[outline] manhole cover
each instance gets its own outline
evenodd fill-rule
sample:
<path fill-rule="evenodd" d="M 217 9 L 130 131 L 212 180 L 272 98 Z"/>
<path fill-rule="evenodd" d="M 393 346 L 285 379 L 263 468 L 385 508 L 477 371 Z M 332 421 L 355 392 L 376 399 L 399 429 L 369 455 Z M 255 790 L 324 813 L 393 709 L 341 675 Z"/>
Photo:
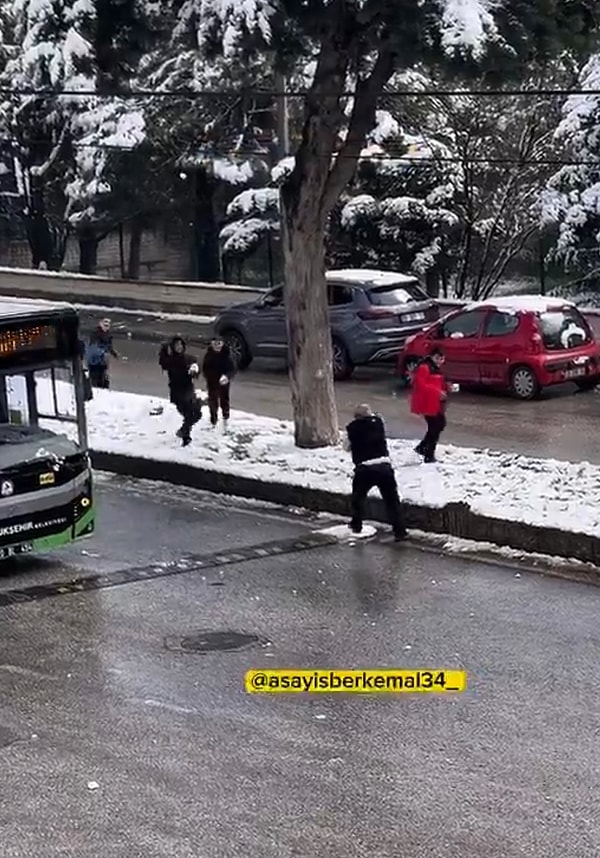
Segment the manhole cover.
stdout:
<path fill-rule="evenodd" d="M 257 635 L 234 631 L 200 631 L 177 637 L 169 637 L 165 639 L 165 645 L 167 649 L 199 654 L 204 654 L 212 652 L 237 651 L 256 646 L 264 646 L 269 642 L 265 639 L 261 638 Z"/>
<path fill-rule="evenodd" d="M 8 747 L 9 746 L 20 740 L 20 736 L 16 733 L 8 728 L 0 725 L 0 748 Z"/>

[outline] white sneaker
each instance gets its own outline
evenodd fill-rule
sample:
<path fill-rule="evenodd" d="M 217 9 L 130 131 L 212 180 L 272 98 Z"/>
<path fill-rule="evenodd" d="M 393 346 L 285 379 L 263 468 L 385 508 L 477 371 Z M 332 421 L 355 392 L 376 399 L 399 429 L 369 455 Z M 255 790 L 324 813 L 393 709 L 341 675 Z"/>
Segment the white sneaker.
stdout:
<path fill-rule="evenodd" d="M 224 419 L 223 422 L 223 432 L 224 434 L 228 434 L 229 430 L 229 421 Z"/>

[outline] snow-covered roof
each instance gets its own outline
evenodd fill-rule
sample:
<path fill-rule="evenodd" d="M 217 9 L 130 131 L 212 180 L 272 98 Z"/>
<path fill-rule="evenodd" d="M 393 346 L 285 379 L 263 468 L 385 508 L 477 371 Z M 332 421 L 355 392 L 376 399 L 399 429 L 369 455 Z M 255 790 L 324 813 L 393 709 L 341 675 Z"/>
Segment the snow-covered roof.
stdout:
<path fill-rule="evenodd" d="M 572 302 L 559 298 L 536 295 L 516 295 L 493 298 L 469 304 L 467 309 L 487 308 L 490 307 L 507 312 L 526 312 L 543 313 L 553 309 L 557 309 L 565 307 L 573 307 Z"/>
<path fill-rule="evenodd" d="M 417 277 L 397 272 L 384 271 L 371 269 L 344 269 L 326 271 L 326 279 L 338 282 L 342 281 L 351 284 L 361 284 L 368 283 L 373 287 L 382 287 L 406 283 L 413 283 L 417 282 Z"/>
<path fill-rule="evenodd" d="M 59 302 L 49 301 L 42 299 L 32 299 L 13 296 L 4 296 L 0 295 L 0 322 L 5 318 L 10 317 L 14 317 L 35 315 L 41 313 L 64 313 L 75 314 L 77 311 L 73 305 L 65 302 Z"/>

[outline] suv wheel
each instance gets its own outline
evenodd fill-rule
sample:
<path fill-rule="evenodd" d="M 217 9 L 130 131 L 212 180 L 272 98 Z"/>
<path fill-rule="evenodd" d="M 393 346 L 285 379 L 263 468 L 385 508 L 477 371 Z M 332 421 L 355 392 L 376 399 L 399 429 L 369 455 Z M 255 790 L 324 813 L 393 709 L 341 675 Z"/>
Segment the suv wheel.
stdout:
<path fill-rule="evenodd" d="M 354 367 L 350 359 L 346 348 L 340 341 L 334 340 L 332 345 L 333 357 L 333 372 L 334 380 L 338 381 L 349 379 L 353 373 Z"/>
<path fill-rule="evenodd" d="M 228 331 L 223 334 L 224 341 L 227 345 L 229 349 L 231 358 L 238 369 L 243 370 L 250 366 L 252 359 L 247 343 L 243 335 L 236 331 Z"/>
<path fill-rule="evenodd" d="M 510 389 L 514 396 L 522 400 L 530 400 L 536 397 L 540 390 L 540 386 L 534 372 L 528 366 L 518 366 L 511 372 Z"/>

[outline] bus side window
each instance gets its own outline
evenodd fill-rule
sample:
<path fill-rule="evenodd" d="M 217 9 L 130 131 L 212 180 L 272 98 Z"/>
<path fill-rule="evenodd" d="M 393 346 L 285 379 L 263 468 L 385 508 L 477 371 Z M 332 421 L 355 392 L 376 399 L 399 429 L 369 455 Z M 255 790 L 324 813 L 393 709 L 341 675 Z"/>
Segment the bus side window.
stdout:
<path fill-rule="evenodd" d="M 9 415 L 7 397 L 5 382 L 5 377 L 0 375 L 0 423 L 5 424 L 9 423 Z"/>
<path fill-rule="evenodd" d="M 24 375 L 5 376 L 5 385 L 7 404 L 8 418 L 8 422 L 15 425 L 30 425 L 32 421 L 32 415 L 30 415 L 27 392 L 27 386 L 26 379 Z"/>

